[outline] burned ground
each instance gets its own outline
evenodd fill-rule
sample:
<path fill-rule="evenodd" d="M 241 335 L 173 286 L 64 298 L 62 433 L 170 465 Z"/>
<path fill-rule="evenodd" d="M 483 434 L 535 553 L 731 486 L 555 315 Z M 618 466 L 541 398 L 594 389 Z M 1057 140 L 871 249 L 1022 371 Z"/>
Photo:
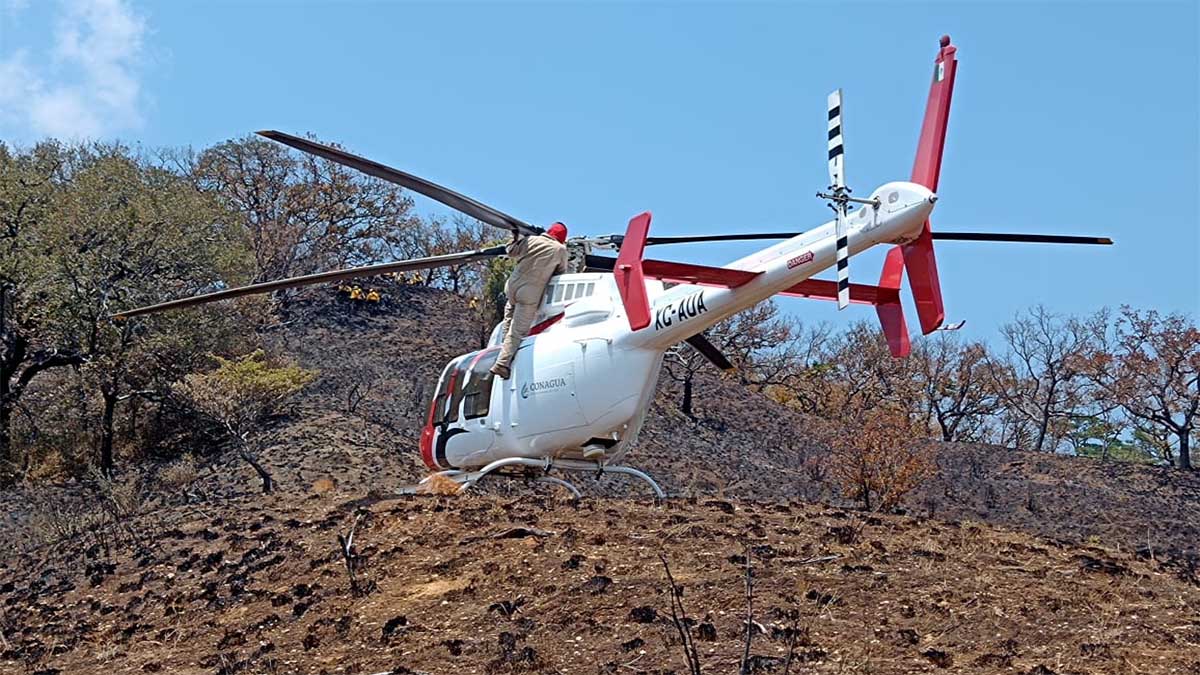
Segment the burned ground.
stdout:
<path fill-rule="evenodd" d="M 255 473 L 234 457 L 203 462 L 196 479 L 171 491 L 153 473 L 130 480 L 140 508 L 110 532 L 80 531 L 51 544 L 36 525 L 51 509 L 81 518 L 93 505 L 83 485 L 17 489 L 3 495 L 4 535 L 15 550 L 0 559 L 0 670 L 16 672 L 563 672 L 687 672 L 659 554 L 664 553 L 680 586 L 704 672 L 736 672 L 745 632 L 745 556 L 749 549 L 754 591 L 753 662 L 760 671 L 797 672 L 1200 672 L 1200 583 L 1196 566 L 1200 477 L 1175 471 L 961 444 L 937 444 L 939 474 L 910 499 L 903 515 L 872 516 L 844 508 L 832 487 L 806 470 L 806 460 L 822 451 L 805 433 L 811 420 L 714 374 L 698 382 L 695 419 L 677 412 L 675 393 L 665 380 L 629 462 L 651 471 L 675 497 L 661 505 L 642 500 L 644 490 L 614 477 L 585 482 L 592 498 L 574 506 L 555 491 L 493 487 L 471 496 L 388 498 L 388 490 L 424 475 L 415 448 L 428 390 L 448 358 L 479 345 L 480 332 L 458 297 L 428 289 L 396 288 L 374 312 L 323 302 L 300 306 L 267 336 L 275 349 L 322 373 L 307 393 L 269 429 L 261 458 L 278 480 L 277 494 L 260 496 Z M 355 524 L 356 595 L 337 540 Z"/>
<path fill-rule="evenodd" d="M 754 591 L 753 660 L 762 671 L 781 672 L 791 653 L 792 672 L 996 672 L 1193 672 L 1200 667 L 1200 589 L 1150 560 L 1100 547 L 1073 547 L 978 524 L 946 523 L 903 516 L 871 516 L 796 502 L 757 503 L 694 499 L 655 503 L 596 499 L 577 506 L 556 501 L 488 496 L 416 497 L 377 502 L 359 511 L 347 493 L 328 493 L 296 501 L 281 498 L 230 503 L 221 515 L 194 514 L 161 531 L 145 549 L 106 562 L 67 552 L 11 558 L 2 571 L 7 668 L 72 672 L 408 672 L 660 672 L 685 670 L 659 552 L 665 553 L 681 591 L 705 672 L 736 672 L 745 633 L 745 556 L 749 552 Z M 353 593 L 336 538 L 355 522 L 357 594 Z"/>

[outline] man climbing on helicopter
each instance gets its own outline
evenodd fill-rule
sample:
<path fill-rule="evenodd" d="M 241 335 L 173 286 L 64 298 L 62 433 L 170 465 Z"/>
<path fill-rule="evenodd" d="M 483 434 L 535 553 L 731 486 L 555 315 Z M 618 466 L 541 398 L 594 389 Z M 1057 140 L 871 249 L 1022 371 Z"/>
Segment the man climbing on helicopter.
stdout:
<path fill-rule="evenodd" d="M 553 275 L 565 273 L 567 269 L 568 255 L 566 246 L 567 228 L 562 222 L 556 222 L 544 233 L 534 236 L 525 236 L 514 233 L 514 240 L 506 247 L 506 254 L 516 263 L 505 285 L 506 303 L 504 315 L 504 338 L 499 356 L 490 371 L 504 380 L 510 378 L 512 361 L 523 338 L 528 335 L 547 284 Z"/>

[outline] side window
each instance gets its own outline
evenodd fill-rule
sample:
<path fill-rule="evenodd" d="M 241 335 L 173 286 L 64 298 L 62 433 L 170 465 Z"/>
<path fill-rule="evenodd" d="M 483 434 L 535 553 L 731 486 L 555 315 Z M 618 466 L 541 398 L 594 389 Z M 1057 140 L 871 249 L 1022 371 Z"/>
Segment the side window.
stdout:
<path fill-rule="evenodd" d="M 566 301 L 572 300 L 574 296 L 574 292 L 576 288 L 576 284 L 568 284 L 566 288 L 563 299 Z"/>
<path fill-rule="evenodd" d="M 561 301 L 563 296 L 564 286 L 563 284 L 556 284 L 554 288 L 554 296 L 552 302 L 557 303 Z"/>
<path fill-rule="evenodd" d="M 595 282 L 590 282 L 586 284 L 586 289 L 584 295 L 588 297 L 592 296 L 594 292 Z"/>

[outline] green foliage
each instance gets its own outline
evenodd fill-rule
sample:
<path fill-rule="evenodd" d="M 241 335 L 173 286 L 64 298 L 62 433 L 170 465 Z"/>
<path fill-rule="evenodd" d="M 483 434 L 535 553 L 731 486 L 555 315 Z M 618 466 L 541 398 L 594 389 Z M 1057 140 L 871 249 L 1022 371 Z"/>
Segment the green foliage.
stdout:
<path fill-rule="evenodd" d="M 269 359 L 261 349 L 234 359 L 216 358 L 218 365 L 213 371 L 189 374 L 175 390 L 202 413 L 220 423 L 235 438 L 244 444 L 263 421 L 280 410 L 285 403 L 315 379 L 317 371 L 303 369 L 292 364 Z"/>
<path fill-rule="evenodd" d="M 1122 439 L 1121 436 L 1125 430 L 1123 426 L 1097 415 L 1079 417 L 1072 419 L 1068 438 L 1077 455 L 1098 459 L 1147 464 L 1156 463 L 1155 454 L 1147 449 L 1144 439 L 1135 436 L 1132 441 Z"/>
<path fill-rule="evenodd" d="M 505 256 L 488 261 L 482 284 L 482 297 L 481 310 L 485 312 L 488 318 L 502 318 L 505 304 L 505 285 L 515 266 L 514 262 Z"/>

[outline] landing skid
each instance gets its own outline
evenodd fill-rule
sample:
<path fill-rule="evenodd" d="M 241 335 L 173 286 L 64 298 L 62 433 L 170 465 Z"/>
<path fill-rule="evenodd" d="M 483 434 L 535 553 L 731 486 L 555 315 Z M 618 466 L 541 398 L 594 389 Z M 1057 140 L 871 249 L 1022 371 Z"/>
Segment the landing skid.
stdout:
<path fill-rule="evenodd" d="M 466 490 L 490 474 L 505 477 L 523 478 L 537 482 L 557 485 L 567 490 L 577 499 L 583 496 L 578 488 L 567 480 L 548 475 L 551 470 L 568 471 L 601 475 L 607 473 L 628 475 L 648 484 L 658 499 L 665 499 L 665 493 L 649 475 L 632 467 L 579 460 L 559 459 L 505 458 L 493 462 L 476 471 L 449 470 L 436 473 L 422 480 L 415 486 L 407 486 L 400 489 L 400 494 L 413 494 L 435 476 L 446 478 L 462 485 L 462 489 Z M 519 467 L 536 470 L 541 473 L 531 475 L 528 471 L 518 474 L 494 473 L 509 467 Z"/>

